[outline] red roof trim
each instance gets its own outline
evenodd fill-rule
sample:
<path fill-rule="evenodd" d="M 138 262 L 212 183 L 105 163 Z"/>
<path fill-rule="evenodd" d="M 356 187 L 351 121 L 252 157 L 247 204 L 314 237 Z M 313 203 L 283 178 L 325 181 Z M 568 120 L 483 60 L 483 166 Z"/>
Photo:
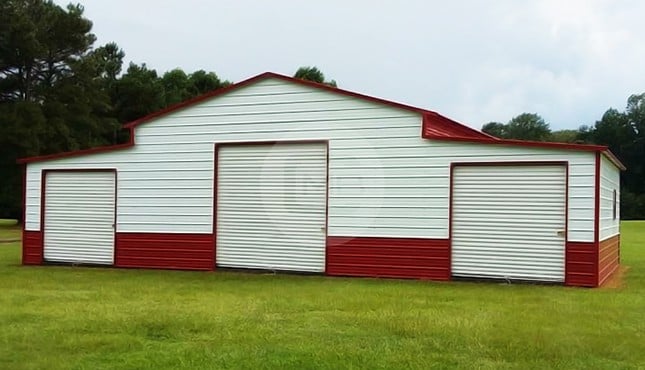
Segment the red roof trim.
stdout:
<path fill-rule="evenodd" d="M 552 142 L 541 142 L 506 139 L 486 139 L 470 137 L 454 136 L 443 136 L 439 135 L 425 134 L 423 138 L 428 139 L 450 141 L 459 141 L 479 143 L 502 145 L 524 146 L 531 147 L 539 147 L 557 149 L 589 151 L 595 152 L 596 151 L 603 151 L 607 150 L 607 147 L 603 146 L 587 144 L 575 144 Z"/>
<path fill-rule="evenodd" d="M 314 82 L 286 76 L 271 72 L 266 72 L 242 81 L 224 88 L 218 89 L 188 100 L 168 107 L 164 109 L 148 115 L 126 124 L 125 127 L 133 127 L 152 120 L 153 119 L 173 112 L 208 99 L 227 94 L 233 91 L 252 84 L 258 81 L 270 78 L 278 79 L 338 94 L 344 95 L 385 105 L 418 113 L 427 113 L 431 111 L 404 104 L 370 96 Z"/>
<path fill-rule="evenodd" d="M 129 142 L 122 144 L 111 145 L 79 150 L 52 154 L 46 155 L 21 158 L 17 160 L 17 164 L 22 164 L 48 160 L 52 159 L 56 159 L 79 156 L 106 152 L 119 150 L 129 148 L 134 146 L 134 131 L 130 128 L 130 137 Z"/>
<path fill-rule="evenodd" d="M 443 116 L 433 111 L 354 92 L 270 72 L 266 72 L 224 88 L 218 89 L 166 108 L 125 124 L 124 127 L 130 129 L 130 139 L 128 143 L 54 154 L 23 158 L 16 162 L 25 163 L 91 154 L 123 149 L 134 146 L 134 127 L 208 99 L 223 95 L 240 88 L 247 86 L 264 79 L 273 78 L 359 99 L 413 112 L 422 114 L 422 137 L 426 139 L 458 141 L 494 144 L 513 145 L 591 151 L 600 151 L 622 170 L 626 169 L 623 164 L 608 150 L 607 146 L 527 141 L 500 139 L 467 126 Z"/>
<path fill-rule="evenodd" d="M 460 137 L 484 139 L 494 141 L 500 140 L 495 137 L 471 128 L 465 125 L 448 118 L 437 113 L 428 111 L 423 115 L 422 136 L 439 137 L 444 137 L 448 138 L 453 137 Z"/>
<path fill-rule="evenodd" d="M 491 144 L 547 148 L 552 149 L 575 150 L 598 152 L 603 154 L 620 169 L 624 171 L 626 168 L 614 154 L 605 145 L 582 144 L 551 142 L 545 142 L 505 139 L 501 139 L 473 130 L 467 135 L 462 134 L 464 130 L 459 131 L 455 130 L 445 130 L 443 126 L 445 125 L 442 119 L 448 119 L 436 114 L 424 114 L 422 136 L 425 139 L 436 140 L 455 141 Z M 467 126 L 460 125 L 463 127 L 468 128 Z M 478 133 L 483 135 L 476 136 Z M 440 117 L 438 120 L 436 116 Z"/>
<path fill-rule="evenodd" d="M 69 157 L 118 150 L 130 147 L 134 145 L 134 132 L 133 128 L 139 125 L 211 98 L 223 95 L 267 78 L 273 78 L 334 93 L 352 97 L 405 110 L 423 115 L 428 114 L 443 118 L 449 122 L 453 132 L 466 133 L 479 136 L 493 137 L 439 115 L 435 112 L 408 105 L 337 88 L 322 84 L 286 76 L 271 72 L 266 72 L 261 74 L 224 88 L 218 89 L 180 103 L 171 106 L 138 119 L 123 126 L 131 130 L 130 143 L 81 150 L 19 159 L 17 163 L 29 163 L 39 161 Z"/>

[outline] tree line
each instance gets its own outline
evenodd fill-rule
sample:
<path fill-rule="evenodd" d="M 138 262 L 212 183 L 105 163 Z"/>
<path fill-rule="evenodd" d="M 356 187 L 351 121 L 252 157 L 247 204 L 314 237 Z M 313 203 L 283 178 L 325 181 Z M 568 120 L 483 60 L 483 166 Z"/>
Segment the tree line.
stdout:
<path fill-rule="evenodd" d="M 45 0 L 5 0 L 0 3 L 0 176 L 0 218 L 21 218 L 21 168 L 15 163 L 18 158 L 82 149 L 125 142 L 129 139 L 127 130 L 121 130 L 122 124 L 201 94 L 231 85 L 229 81 L 220 79 L 216 73 L 200 70 L 188 73 L 179 68 L 161 74 L 146 65 L 130 63 L 123 72 L 124 51 L 115 43 L 96 45 L 96 37 L 92 32 L 92 22 L 84 16 L 84 8 L 77 3 L 62 7 Z M 315 67 L 302 67 L 296 71 L 295 77 L 336 86 L 336 81 L 326 81 L 323 73 Z"/>
<path fill-rule="evenodd" d="M 607 145 L 610 149 L 623 163 L 628 169 L 621 175 L 621 219 L 645 219 L 645 93 L 632 95 L 628 98 L 625 109 L 621 111 L 613 108 L 608 109 L 599 120 L 592 125 L 584 125 L 575 130 L 562 130 L 552 131 L 549 124 L 540 116 L 535 113 L 523 113 L 513 118 L 506 123 L 490 122 L 483 125 L 482 131 L 500 138 L 525 140 Z"/>
<path fill-rule="evenodd" d="M 18 158 L 94 147 L 125 142 L 129 133 L 121 129 L 121 125 L 171 105 L 231 84 L 213 72 L 201 70 L 188 73 L 178 68 L 161 74 L 144 64 L 131 63 L 123 70 L 125 53 L 115 42 L 97 46 L 91 21 L 85 17 L 83 7 L 77 3 L 62 7 L 45 0 L 5 0 L 0 3 L 0 177 L 0 218 L 21 218 L 21 168 L 15 163 Z M 630 96 L 626 111 L 609 110 L 594 126 L 584 126 L 577 130 L 551 131 L 547 123 L 536 114 L 521 114 L 505 124 L 495 122 L 484 125 L 483 130 L 499 137 L 508 138 L 606 144 L 627 165 L 628 170 L 623 177 L 622 197 L 624 218 L 645 218 L 645 179 L 641 162 L 645 157 L 643 136 L 645 121 L 644 95 Z M 336 87 L 336 81 L 327 79 L 317 67 L 300 67 L 293 76 Z"/>

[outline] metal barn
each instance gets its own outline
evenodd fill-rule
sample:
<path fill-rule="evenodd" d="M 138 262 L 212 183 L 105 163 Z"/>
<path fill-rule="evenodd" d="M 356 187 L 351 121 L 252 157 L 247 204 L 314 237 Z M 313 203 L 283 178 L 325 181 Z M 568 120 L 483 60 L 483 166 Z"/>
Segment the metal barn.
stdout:
<path fill-rule="evenodd" d="M 129 123 L 130 142 L 122 145 L 23 159 L 25 222 L 23 240 L 23 264 L 57 263 L 92 264 L 129 268 L 213 270 L 220 268 L 263 269 L 319 273 L 329 275 L 430 279 L 483 278 L 553 282 L 576 286 L 600 286 L 619 265 L 620 163 L 605 146 L 500 140 L 427 110 L 271 73 L 265 73 L 232 86 L 180 104 Z"/>

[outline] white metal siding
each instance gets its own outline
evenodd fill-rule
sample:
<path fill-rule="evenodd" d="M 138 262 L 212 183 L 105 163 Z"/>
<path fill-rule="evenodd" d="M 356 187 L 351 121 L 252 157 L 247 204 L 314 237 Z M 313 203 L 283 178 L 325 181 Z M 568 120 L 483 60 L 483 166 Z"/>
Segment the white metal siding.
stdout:
<path fill-rule="evenodd" d="M 616 235 L 620 234 L 620 170 L 604 156 L 602 156 L 600 166 L 600 217 L 599 224 L 600 228 L 599 235 L 601 241 Z M 613 206 L 614 198 L 614 189 L 616 192 L 616 218 L 614 218 Z"/>
<path fill-rule="evenodd" d="M 329 140 L 329 236 L 354 236 L 448 238 L 449 180 L 449 164 L 453 161 L 570 161 L 569 222 L 569 241 L 593 241 L 594 187 L 594 153 L 538 148 L 425 140 L 421 138 L 421 115 L 280 80 L 267 79 L 165 116 L 136 128 L 136 146 L 126 150 L 28 164 L 26 230 L 40 230 L 40 171 L 44 168 L 117 168 L 119 172 L 118 213 L 117 232 L 138 232 L 211 233 L 213 216 L 213 143 L 257 141 L 301 140 Z"/>
<path fill-rule="evenodd" d="M 452 237 L 452 272 L 454 276 L 469 277 L 503 278 L 548 281 L 564 281 L 565 243 L 564 234 L 558 235 L 558 231 L 565 231 L 566 171 L 564 166 L 455 166 L 454 171 Z"/>
<path fill-rule="evenodd" d="M 50 172 L 46 174 L 45 214 L 44 227 L 44 260 L 51 262 L 65 262 L 112 265 L 114 260 L 115 183 L 115 174 L 111 172 Z"/>
<path fill-rule="evenodd" d="M 325 264 L 325 232 L 327 165 L 326 157 L 327 149 L 324 143 L 306 144 L 246 145 L 222 146 L 218 154 L 217 229 L 216 260 L 217 266 L 316 272 L 323 272 Z"/>

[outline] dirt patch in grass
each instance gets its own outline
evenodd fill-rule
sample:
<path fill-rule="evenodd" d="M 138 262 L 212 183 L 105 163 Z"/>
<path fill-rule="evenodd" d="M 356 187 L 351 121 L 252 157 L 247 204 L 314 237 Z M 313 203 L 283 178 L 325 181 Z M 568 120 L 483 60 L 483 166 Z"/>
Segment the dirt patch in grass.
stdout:
<path fill-rule="evenodd" d="M 609 289 L 618 289 L 624 287 L 624 278 L 629 270 L 630 268 L 629 266 L 619 265 L 618 269 L 616 270 L 602 286 L 602 288 Z"/>

